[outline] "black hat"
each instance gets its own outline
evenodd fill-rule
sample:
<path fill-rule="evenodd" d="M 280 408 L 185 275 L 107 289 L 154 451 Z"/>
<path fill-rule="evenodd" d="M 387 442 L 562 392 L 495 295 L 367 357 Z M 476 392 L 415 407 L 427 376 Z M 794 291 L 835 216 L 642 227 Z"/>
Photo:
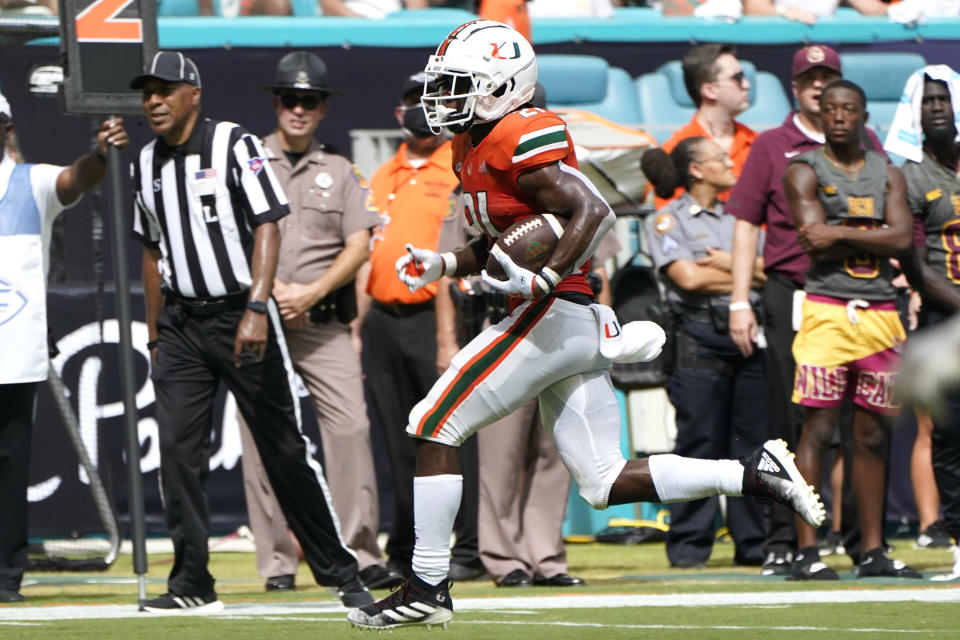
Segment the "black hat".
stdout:
<path fill-rule="evenodd" d="M 159 51 L 154 56 L 148 68 L 144 73 L 134 78 L 130 84 L 130 89 L 140 89 L 148 78 L 156 78 L 168 82 L 184 82 L 201 88 L 200 76 L 196 66 L 192 60 L 186 57 L 182 53 L 173 51 Z"/>
<path fill-rule="evenodd" d="M 283 56 L 277 64 L 274 83 L 261 88 L 274 91 L 286 89 L 320 92 L 329 95 L 346 95 L 343 91 L 331 89 L 327 86 L 327 69 L 325 64 L 319 56 L 313 53 L 305 51 L 294 51 Z"/>
<path fill-rule="evenodd" d="M 418 94 L 422 94 L 424 85 L 426 82 L 428 85 L 428 92 L 436 92 L 436 80 L 431 78 L 427 83 L 429 76 L 423 71 L 418 71 L 405 79 L 402 85 L 400 96 L 401 101 L 406 98 L 409 94 L 415 90 Z"/>

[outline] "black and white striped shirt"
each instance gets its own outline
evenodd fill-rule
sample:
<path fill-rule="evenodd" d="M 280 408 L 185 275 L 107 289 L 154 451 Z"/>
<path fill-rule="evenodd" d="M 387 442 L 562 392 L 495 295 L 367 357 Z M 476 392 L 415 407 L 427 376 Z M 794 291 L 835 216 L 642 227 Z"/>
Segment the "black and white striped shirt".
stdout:
<path fill-rule="evenodd" d="M 287 198 L 271 169 L 259 140 L 237 124 L 206 119 L 200 116 L 189 139 L 183 145 L 171 148 L 159 137 L 143 147 L 131 168 L 135 207 L 133 232 L 144 244 L 161 252 L 159 267 L 165 288 L 184 297 L 219 297 L 248 290 L 252 283 L 250 263 L 253 247 L 253 230 L 257 225 L 276 220 L 289 213 Z"/>

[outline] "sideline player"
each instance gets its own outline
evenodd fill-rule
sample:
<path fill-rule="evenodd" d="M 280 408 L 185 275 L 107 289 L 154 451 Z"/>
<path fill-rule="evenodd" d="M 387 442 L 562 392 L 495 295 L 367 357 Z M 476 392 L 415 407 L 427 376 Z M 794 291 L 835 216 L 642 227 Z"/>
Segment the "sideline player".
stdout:
<path fill-rule="evenodd" d="M 538 396 L 544 425 L 553 433 L 562 460 L 578 483 L 582 497 L 595 508 L 638 501 L 674 502 L 716 495 L 759 495 L 792 505 L 813 526 L 825 517 L 822 504 L 797 471 L 784 444 L 772 440 L 742 462 L 731 460 L 694 460 L 666 454 L 627 462 L 620 451 L 620 414 L 608 371 L 613 362 L 647 361 L 659 354 L 666 336 L 653 323 L 637 322 L 620 327 L 611 309 L 595 303 L 584 273 L 589 258 L 615 216 L 590 182 L 578 170 L 573 145 L 563 121 L 551 112 L 530 106 L 537 77 L 536 59 L 529 43 L 515 30 L 494 21 L 476 20 L 455 28 L 429 60 L 425 71 L 437 79 L 439 90 L 423 97 L 429 123 L 437 129 L 447 127 L 455 133 L 453 164 L 463 186 L 466 217 L 482 235 L 467 247 L 442 254 L 412 247 L 396 264 L 400 278 L 414 290 L 445 275 L 458 277 L 479 272 L 487 259 L 489 242 L 516 221 L 546 210 L 569 219 L 562 239 L 546 266 L 536 275 L 518 266 L 506 256 L 498 257 L 509 280 L 484 279 L 489 285 L 515 297 L 511 315 L 481 333 L 454 357 L 450 367 L 411 413 L 407 432 L 418 440 L 414 499 L 417 540 L 410 579 L 383 601 L 351 611 L 347 618 L 357 627 L 382 629 L 417 624 L 446 624 L 452 617 L 452 602 L 447 585 L 450 533 L 461 495 L 458 446 L 472 433 Z"/>
<path fill-rule="evenodd" d="M 917 571 L 884 555 L 882 521 L 889 426 L 882 417 L 896 415 L 899 407 L 893 396 L 893 381 L 905 335 L 894 302 L 896 294 L 891 264 L 885 257 L 907 255 L 911 248 L 911 217 L 906 205 L 904 176 L 880 153 L 862 149 L 861 136 L 866 117 L 866 98 L 860 86 L 845 80 L 837 80 L 823 89 L 820 99 L 826 145 L 799 155 L 788 168 L 782 180 L 800 243 L 812 261 L 807 271 L 801 325 L 792 347 L 796 365 L 793 401 L 804 406 L 804 419 L 797 450 L 797 463 L 807 478 L 820 481 L 823 457 L 830 444 L 844 397 L 852 399 L 852 433 L 853 443 L 852 484 L 861 531 L 861 555 L 856 577 L 923 577 Z M 792 580 L 838 580 L 836 572 L 820 561 L 815 528 L 797 522 L 797 552 L 791 568 Z"/>

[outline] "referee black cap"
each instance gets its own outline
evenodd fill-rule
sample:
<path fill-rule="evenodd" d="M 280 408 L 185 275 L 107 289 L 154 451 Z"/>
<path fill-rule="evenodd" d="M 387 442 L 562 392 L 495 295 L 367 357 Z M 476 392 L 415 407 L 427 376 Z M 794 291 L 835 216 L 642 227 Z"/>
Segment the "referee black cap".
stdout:
<path fill-rule="evenodd" d="M 180 52 L 172 51 L 159 51 L 154 56 L 149 66 L 144 73 L 134 78 L 130 84 L 130 89 L 140 89 L 149 78 L 156 78 L 168 82 L 184 82 L 201 88 L 201 82 L 199 73 L 195 63 Z"/>
<path fill-rule="evenodd" d="M 286 89 L 290 90 L 313 91 L 329 95 L 346 95 L 343 91 L 330 88 L 327 83 L 327 67 L 321 58 L 316 54 L 302 50 L 289 53 L 282 57 L 277 64 L 274 83 L 261 88 L 275 92 Z"/>

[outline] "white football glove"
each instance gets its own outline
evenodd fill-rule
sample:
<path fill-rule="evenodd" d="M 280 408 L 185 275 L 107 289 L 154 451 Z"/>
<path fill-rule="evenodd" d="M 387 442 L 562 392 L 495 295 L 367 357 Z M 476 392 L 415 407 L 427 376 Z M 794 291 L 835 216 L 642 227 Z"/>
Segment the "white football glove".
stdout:
<path fill-rule="evenodd" d="M 402 256 L 396 261 L 395 266 L 399 279 L 406 285 L 411 292 L 439 279 L 449 268 L 447 261 L 443 255 L 429 250 L 416 248 L 408 242 L 406 249 L 408 253 Z"/>
<path fill-rule="evenodd" d="M 507 295 L 519 296 L 527 299 L 543 297 L 551 292 L 560 280 L 559 276 L 546 268 L 540 272 L 536 274 L 516 264 L 509 255 L 502 251 L 498 246 L 494 245 L 491 249 L 491 253 L 501 265 L 508 278 L 507 280 L 501 280 L 491 277 L 485 269 L 481 272 L 482 280 L 491 288 Z"/>

